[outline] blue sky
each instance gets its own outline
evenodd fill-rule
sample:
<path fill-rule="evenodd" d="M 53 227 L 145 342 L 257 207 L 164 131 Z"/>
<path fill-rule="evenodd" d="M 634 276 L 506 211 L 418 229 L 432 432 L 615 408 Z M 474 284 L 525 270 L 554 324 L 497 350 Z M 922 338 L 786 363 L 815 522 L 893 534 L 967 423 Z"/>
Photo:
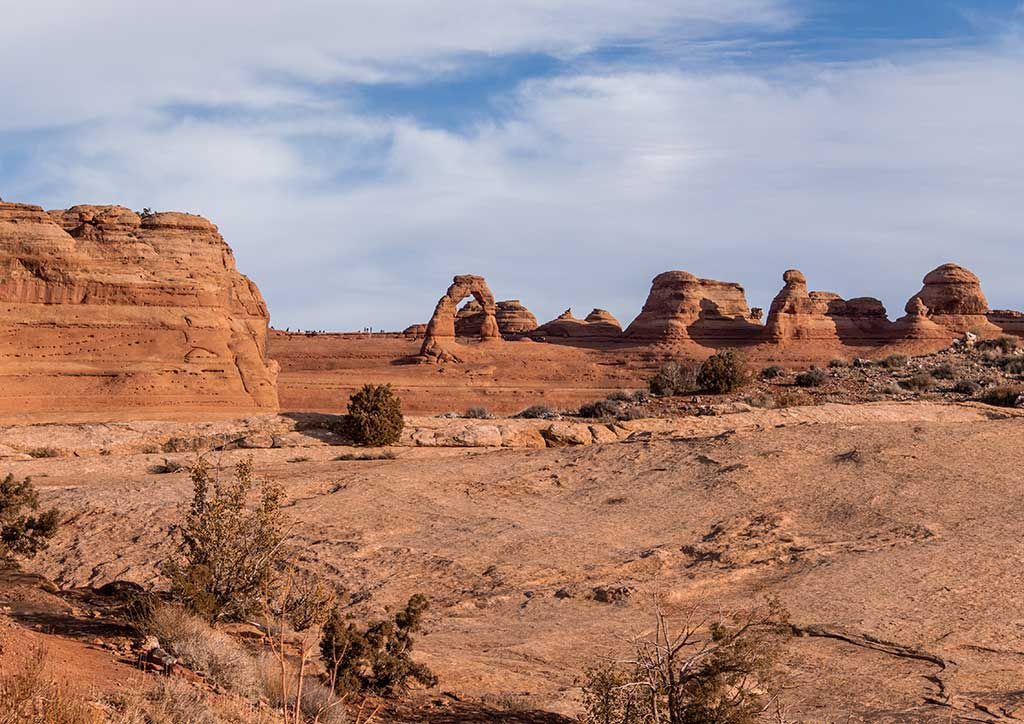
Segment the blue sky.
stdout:
<path fill-rule="evenodd" d="M 639 311 L 653 275 L 671 268 L 745 284 L 751 306 L 768 306 L 786 268 L 801 267 L 813 288 L 882 298 L 894 319 L 929 269 L 950 260 L 979 272 L 993 307 L 1024 307 L 1020 283 L 1024 145 L 1019 120 L 1024 112 L 1024 10 L 1018 0 L 633 0 L 434 0 L 253 2 L 244 15 L 228 0 L 134 3 L 123 0 L 44 0 L 1 8 L 0 63 L 10 70 L 0 80 L 0 196 L 54 208 L 83 202 L 199 212 L 217 222 L 245 272 L 260 284 L 278 327 L 353 329 L 369 325 L 396 330 L 425 318 L 454 273 L 484 273 L 498 298 L 519 298 L 545 321 L 571 305 L 582 317 L 592 307 L 608 308 L 626 324 Z"/>

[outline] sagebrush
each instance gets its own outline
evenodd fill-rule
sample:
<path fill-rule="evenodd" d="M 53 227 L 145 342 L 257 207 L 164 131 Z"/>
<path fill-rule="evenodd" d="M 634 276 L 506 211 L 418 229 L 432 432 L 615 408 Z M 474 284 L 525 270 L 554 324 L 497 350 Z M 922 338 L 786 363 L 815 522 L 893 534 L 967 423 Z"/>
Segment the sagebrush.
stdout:
<path fill-rule="evenodd" d="M 697 386 L 704 391 L 715 394 L 724 394 L 734 391 L 739 388 L 746 382 L 747 376 L 744 362 L 737 351 L 729 349 L 725 349 L 716 353 L 707 359 L 700 365 L 696 379 Z"/>
<path fill-rule="evenodd" d="M 344 432 L 358 444 L 375 447 L 396 444 L 405 425 L 400 400 L 394 393 L 390 384 L 380 385 L 368 384 L 351 396 L 343 425 Z"/>

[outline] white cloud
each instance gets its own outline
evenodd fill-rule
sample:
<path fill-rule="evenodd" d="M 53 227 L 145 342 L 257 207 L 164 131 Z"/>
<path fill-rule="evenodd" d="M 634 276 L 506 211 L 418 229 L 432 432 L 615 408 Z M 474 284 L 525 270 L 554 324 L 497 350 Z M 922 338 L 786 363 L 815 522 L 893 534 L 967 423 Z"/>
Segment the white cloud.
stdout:
<path fill-rule="evenodd" d="M 1024 58 L 1018 38 L 978 52 L 932 51 L 891 62 L 776 67 L 765 72 L 600 69 L 525 83 L 506 101 L 510 116 L 459 134 L 422 126 L 411 120 L 374 117 L 303 87 L 253 82 L 253 68 L 269 66 L 321 79 L 358 68 L 386 74 L 420 59 L 440 67 L 458 52 L 584 48 L 616 33 L 642 34 L 681 21 L 785 23 L 790 20 L 776 3 L 642 3 L 582 2 L 534 3 L 446 3 L 438 15 L 420 14 L 415 3 L 387 5 L 387 23 L 376 31 L 369 5 L 349 4 L 346 24 L 326 23 L 327 4 L 300 3 L 277 36 L 266 34 L 274 18 L 267 9 L 237 18 L 214 2 L 195 37 L 225 36 L 223 49 L 200 48 L 177 19 L 157 14 L 133 19 L 117 3 L 93 4 L 91 24 L 113 38 L 100 60 L 123 53 L 123 73 L 108 86 L 92 77 L 88 58 L 78 82 L 37 87 L 28 104 L 0 115 L 0 125 L 20 126 L 90 96 L 97 99 L 70 114 L 85 124 L 36 149 L 3 195 L 21 199 L 47 184 L 46 203 L 111 202 L 203 212 L 220 225 L 240 263 L 266 293 L 277 325 L 314 328 L 399 327 L 424 319 L 454 273 L 484 273 L 499 298 L 518 297 L 545 320 L 571 304 L 579 313 L 606 306 L 625 324 L 638 312 L 654 274 L 672 268 L 746 284 L 752 305 L 767 307 L 787 267 L 802 267 L 814 288 L 883 297 L 894 318 L 930 268 L 953 259 L 979 272 L 994 306 L 1024 306 L 1019 289 L 1024 147 L 1018 123 L 1024 112 Z M 248 112 L 182 122 L 153 108 L 173 90 L 184 98 L 245 104 Z M 129 60 L 149 42 L 167 51 L 176 37 L 193 56 L 158 72 Z M 66 35 L 86 25 L 85 11 L 69 3 L 61 26 L 22 27 L 30 37 L 42 28 Z"/>

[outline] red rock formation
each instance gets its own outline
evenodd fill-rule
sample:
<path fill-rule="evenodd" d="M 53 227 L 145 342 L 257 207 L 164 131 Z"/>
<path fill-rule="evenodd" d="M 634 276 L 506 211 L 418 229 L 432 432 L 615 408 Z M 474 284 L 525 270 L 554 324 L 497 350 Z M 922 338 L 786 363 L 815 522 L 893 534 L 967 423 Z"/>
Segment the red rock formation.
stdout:
<path fill-rule="evenodd" d="M 574 317 L 570 308 L 555 319 L 535 329 L 530 335 L 537 338 L 546 337 L 600 340 L 615 339 L 622 335 L 621 325 L 608 311 L 595 308 L 585 319 L 581 320 Z"/>
<path fill-rule="evenodd" d="M 427 328 L 427 324 L 420 323 L 411 325 L 404 329 L 402 333 L 403 335 L 417 338 L 421 338 L 425 335 Z"/>
<path fill-rule="evenodd" d="M 420 354 L 424 357 L 447 361 L 458 361 L 455 351 L 455 323 L 457 304 L 470 295 L 481 305 L 484 315 L 480 328 L 480 337 L 485 340 L 500 340 L 501 336 L 496 319 L 496 306 L 494 298 L 483 277 L 474 275 L 459 275 L 454 277 L 452 284 L 436 305 L 434 312 L 428 324 Z"/>
<path fill-rule="evenodd" d="M 979 278 L 968 270 L 955 264 L 944 264 L 925 276 L 923 289 L 916 295 L 928 309 L 931 320 L 958 335 L 971 332 L 983 337 L 998 336 L 1002 330 L 988 319 L 988 302 L 982 291 Z"/>
<path fill-rule="evenodd" d="M 277 408 L 276 363 L 266 359 L 268 310 L 256 286 L 236 270 L 232 253 L 212 223 L 198 216 L 165 212 L 141 218 L 127 208 L 116 206 L 80 206 L 48 213 L 35 206 L 0 202 L 0 376 L 4 377 L 0 410 L 39 413 L 138 409 L 169 410 L 190 409 L 252 410 Z"/>
<path fill-rule="evenodd" d="M 834 344 L 840 343 L 858 346 L 884 344 L 890 336 L 891 325 L 881 301 L 867 296 L 846 300 L 834 292 L 808 291 L 805 276 L 799 270 L 787 270 L 783 276 L 785 286 L 772 302 L 765 329 L 765 337 L 769 342 L 779 344 L 800 340 Z"/>
<path fill-rule="evenodd" d="M 668 271 L 655 277 L 648 297 L 640 314 L 625 331 L 624 336 L 632 340 L 659 343 L 674 343 L 694 341 L 711 346 L 723 346 L 756 340 L 762 329 L 747 304 L 744 288 L 739 284 L 699 278 L 685 271 Z"/>
<path fill-rule="evenodd" d="M 501 335 L 507 337 L 517 336 L 534 330 L 537 326 L 537 321 L 533 314 L 517 300 L 497 301 L 496 305 L 495 318 Z M 482 307 L 475 299 L 471 299 L 458 311 L 455 321 L 455 332 L 458 337 L 480 336 L 483 324 L 486 316 Z"/>
<path fill-rule="evenodd" d="M 1024 337 L 1024 313 L 1012 310 L 993 310 L 987 315 L 988 321 L 1001 329 L 1003 333 L 1017 336 Z"/>
<path fill-rule="evenodd" d="M 936 341 L 940 346 L 950 344 L 955 336 L 947 328 L 937 324 L 929 318 L 928 309 L 918 296 L 910 298 L 905 309 L 907 315 L 899 319 L 893 324 L 890 337 L 896 341 Z"/>

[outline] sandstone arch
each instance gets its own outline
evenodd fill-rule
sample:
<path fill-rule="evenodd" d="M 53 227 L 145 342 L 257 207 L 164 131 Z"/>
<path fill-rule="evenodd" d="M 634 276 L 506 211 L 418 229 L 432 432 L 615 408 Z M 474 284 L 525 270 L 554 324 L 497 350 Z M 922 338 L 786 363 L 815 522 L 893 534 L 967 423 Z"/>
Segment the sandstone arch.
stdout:
<path fill-rule="evenodd" d="M 501 336 L 496 318 L 496 305 L 495 300 L 483 277 L 475 275 L 456 275 L 445 295 L 441 297 L 428 324 L 420 355 L 441 360 L 459 360 L 453 351 L 455 340 L 455 321 L 458 303 L 471 295 L 482 308 L 483 318 L 480 327 L 480 337 L 484 340 L 500 340 Z"/>

